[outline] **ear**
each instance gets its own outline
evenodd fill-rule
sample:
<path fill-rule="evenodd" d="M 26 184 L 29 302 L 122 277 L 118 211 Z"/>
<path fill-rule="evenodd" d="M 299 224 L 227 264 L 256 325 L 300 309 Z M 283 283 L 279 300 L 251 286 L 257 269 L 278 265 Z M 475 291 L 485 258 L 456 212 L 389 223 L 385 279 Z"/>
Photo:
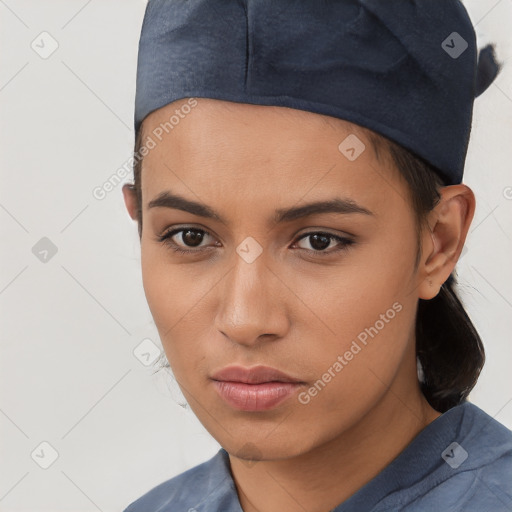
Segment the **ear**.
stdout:
<path fill-rule="evenodd" d="M 441 197 L 439 202 L 429 215 L 427 220 L 428 224 L 422 234 L 422 251 L 418 273 L 418 297 L 427 300 L 434 298 L 439 292 L 441 286 L 448 278 L 452 272 L 458 260 L 464 245 L 469 228 L 474 215 L 476 200 L 473 192 L 468 186 L 461 184 L 442 187 L 440 191 Z"/>
<path fill-rule="evenodd" d="M 137 221 L 137 215 L 138 203 L 135 188 L 130 184 L 124 184 L 122 188 L 125 203 L 127 210 L 129 214 L 132 219 Z"/>

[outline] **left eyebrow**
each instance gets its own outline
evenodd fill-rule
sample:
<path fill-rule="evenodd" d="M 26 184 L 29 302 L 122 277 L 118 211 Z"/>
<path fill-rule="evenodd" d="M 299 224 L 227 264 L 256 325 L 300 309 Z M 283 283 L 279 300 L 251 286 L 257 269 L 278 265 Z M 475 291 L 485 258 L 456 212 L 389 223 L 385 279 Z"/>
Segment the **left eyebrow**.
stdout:
<path fill-rule="evenodd" d="M 368 209 L 358 204 L 354 201 L 350 199 L 334 198 L 330 200 L 313 202 L 302 206 L 276 210 L 275 215 L 275 222 L 278 223 L 286 222 L 294 220 L 316 214 L 329 213 L 335 213 L 348 214 L 357 213 L 367 215 L 374 215 L 374 213 Z"/>
<path fill-rule="evenodd" d="M 277 209 L 274 214 L 274 223 L 280 223 L 288 222 L 317 214 L 328 213 L 355 214 L 374 215 L 372 211 L 347 198 L 332 198 L 334 199 L 313 202 L 300 206 L 281 209 Z M 228 224 L 222 215 L 209 206 L 183 197 L 165 190 L 148 203 L 148 208 L 163 207 L 177 209 L 199 216 L 216 220 L 224 224 Z"/>

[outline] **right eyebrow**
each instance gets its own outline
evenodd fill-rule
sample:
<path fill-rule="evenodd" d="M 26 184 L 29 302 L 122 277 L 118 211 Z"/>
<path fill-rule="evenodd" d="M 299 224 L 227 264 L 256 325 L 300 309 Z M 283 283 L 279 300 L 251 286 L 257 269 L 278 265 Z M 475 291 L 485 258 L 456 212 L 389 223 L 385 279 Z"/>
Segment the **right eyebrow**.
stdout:
<path fill-rule="evenodd" d="M 318 201 L 295 207 L 277 209 L 274 214 L 273 223 L 279 223 L 288 222 L 317 214 L 327 213 L 350 214 L 356 213 L 367 215 L 376 215 L 371 211 L 350 199 L 336 197 L 331 199 Z M 163 191 L 148 203 L 148 209 L 152 208 L 161 207 L 177 209 L 199 216 L 216 220 L 224 224 L 228 224 L 222 215 L 209 206 L 205 204 L 190 200 L 169 191 Z"/>

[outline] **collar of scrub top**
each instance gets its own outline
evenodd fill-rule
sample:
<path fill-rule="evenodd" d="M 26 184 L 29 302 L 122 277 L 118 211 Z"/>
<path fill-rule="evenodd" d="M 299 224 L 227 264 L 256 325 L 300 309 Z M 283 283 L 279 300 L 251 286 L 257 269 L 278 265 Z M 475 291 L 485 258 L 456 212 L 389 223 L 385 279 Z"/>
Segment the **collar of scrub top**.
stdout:
<path fill-rule="evenodd" d="M 379 0 L 149 0 L 143 21 L 139 46 L 136 83 L 135 128 L 137 133 L 146 115 L 181 98 L 204 97 L 243 103 L 288 107 L 340 118 L 368 128 L 396 142 L 431 164 L 447 185 L 461 183 L 471 128 L 474 99 L 487 89 L 499 72 L 502 64 L 496 61 L 492 44 L 478 51 L 474 28 L 461 0 L 404 0 L 392 2 Z"/>

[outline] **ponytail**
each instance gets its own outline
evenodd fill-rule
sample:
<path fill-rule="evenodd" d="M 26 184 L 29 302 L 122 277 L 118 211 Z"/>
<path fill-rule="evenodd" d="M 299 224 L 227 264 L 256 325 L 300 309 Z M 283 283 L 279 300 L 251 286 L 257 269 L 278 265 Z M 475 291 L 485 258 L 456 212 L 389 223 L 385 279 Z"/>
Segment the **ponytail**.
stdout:
<path fill-rule="evenodd" d="M 430 405 L 439 412 L 444 412 L 464 401 L 475 384 L 485 362 L 485 353 L 481 339 L 465 310 L 455 290 L 456 280 L 452 273 L 440 290 L 437 296 L 429 300 L 419 299 L 416 323 L 416 341 L 417 355 L 423 375 L 420 384 L 422 391 Z"/>

